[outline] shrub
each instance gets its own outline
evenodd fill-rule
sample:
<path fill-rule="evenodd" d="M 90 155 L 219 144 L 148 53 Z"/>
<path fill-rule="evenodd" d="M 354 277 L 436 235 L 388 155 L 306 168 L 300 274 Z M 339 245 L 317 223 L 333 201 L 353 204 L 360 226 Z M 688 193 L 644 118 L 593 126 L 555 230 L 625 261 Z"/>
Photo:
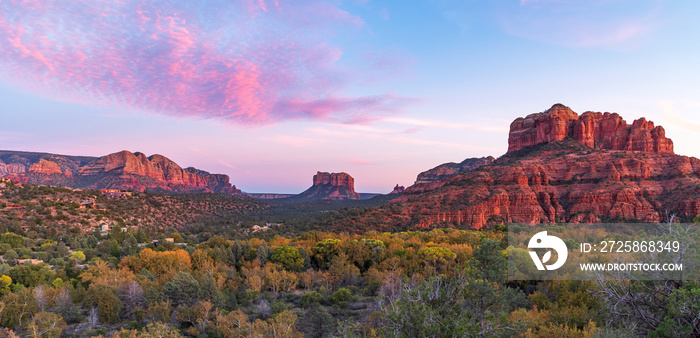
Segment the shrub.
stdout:
<path fill-rule="evenodd" d="M 352 298 L 352 292 L 347 288 L 340 288 L 332 295 L 331 299 L 334 306 L 337 306 L 341 308 L 347 308 L 349 302 Z"/>
<path fill-rule="evenodd" d="M 311 306 L 312 304 L 316 303 L 320 303 L 322 302 L 324 297 L 318 292 L 316 291 L 311 291 L 309 292 L 305 292 L 302 296 L 302 300 L 301 305 L 303 308 L 307 308 Z"/>

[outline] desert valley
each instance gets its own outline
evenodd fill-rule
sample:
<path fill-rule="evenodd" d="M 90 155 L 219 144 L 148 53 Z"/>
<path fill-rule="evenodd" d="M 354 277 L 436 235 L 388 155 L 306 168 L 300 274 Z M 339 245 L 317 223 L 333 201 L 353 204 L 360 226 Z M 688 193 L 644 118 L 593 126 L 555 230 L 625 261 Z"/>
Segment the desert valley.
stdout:
<path fill-rule="evenodd" d="M 628 124 L 618 113 L 576 113 L 560 103 L 540 112 L 515 119 L 510 126 L 507 152 L 499 157 L 470 158 L 457 163 L 445 163 L 417 174 L 415 184 L 405 188 L 388 181 L 386 194 L 355 192 L 354 178 L 347 173 L 316 172 L 310 188 L 298 194 L 243 193 L 228 176 L 180 166 L 164 156 L 125 151 L 98 157 L 0 150 L 0 250 L 2 254 L 2 323 L 6 334 L 133 337 L 168 336 L 276 337 L 377 336 L 606 336 L 644 334 L 664 336 L 673 332 L 697 333 L 695 313 L 680 310 L 700 288 L 694 281 L 632 283 L 625 298 L 608 297 L 603 281 L 511 281 L 507 279 L 508 226 L 542 224 L 566 231 L 568 225 L 594 223 L 638 223 L 697 222 L 700 211 L 700 159 L 676 154 L 663 128 L 641 117 Z M 606 314 L 612 305 L 626 320 L 615 321 Z"/>

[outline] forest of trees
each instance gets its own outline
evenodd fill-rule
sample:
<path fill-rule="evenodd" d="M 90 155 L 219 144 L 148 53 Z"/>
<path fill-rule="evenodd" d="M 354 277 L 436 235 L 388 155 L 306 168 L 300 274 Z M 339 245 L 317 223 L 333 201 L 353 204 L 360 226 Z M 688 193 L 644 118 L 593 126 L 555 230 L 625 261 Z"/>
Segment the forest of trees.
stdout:
<path fill-rule="evenodd" d="M 170 235 L 178 241 L 155 246 L 145 234 L 120 231 L 99 239 L 93 236 L 71 238 L 68 245 L 45 239 L 35 240 L 13 233 L 0 234 L 0 247 L 5 263 L 0 266 L 0 323 L 8 334 L 37 337 L 57 337 L 63 334 L 90 336 L 132 337 L 208 336 L 212 337 L 377 336 L 407 337 L 492 336 L 615 336 L 636 333 L 664 336 L 672 332 L 697 333 L 700 287 L 696 282 L 676 283 L 646 282 L 604 285 L 587 281 L 507 281 L 505 234 L 502 227 L 486 231 L 440 229 L 424 232 L 381 233 L 369 232 L 361 235 L 309 232 L 294 238 L 276 237 L 269 239 L 231 239 L 215 236 L 201 243 L 184 242 L 179 232 Z M 616 317 L 611 319 L 608 292 L 621 287 L 644 306 L 644 316 L 638 316 L 639 308 L 615 307 Z M 26 258 L 40 259 L 42 263 L 17 265 Z M 150 244 L 139 249 L 137 237 Z"/>

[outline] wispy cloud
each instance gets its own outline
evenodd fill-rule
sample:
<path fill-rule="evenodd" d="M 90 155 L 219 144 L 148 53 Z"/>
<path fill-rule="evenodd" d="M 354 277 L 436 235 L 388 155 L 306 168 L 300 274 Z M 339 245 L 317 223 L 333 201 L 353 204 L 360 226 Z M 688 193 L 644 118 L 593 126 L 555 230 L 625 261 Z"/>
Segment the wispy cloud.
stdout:
<path fill-rule="evenodd" d="M 392 122 L 406 125 L 410 125 L 420 127 L 427 127 L 451 129 L 464 130 L 471 130 L 502 133 L 504 132 L 508 132 L 508 128 L 504 127 L 489 126 L 472 124 L 445 122 L 410 118 L 390 117 L 383 119 L 388 122 Z"/>
<path fill-rule="evenodd" d="M 663 100 L 658 102 L 662 109 L 664 113 L 664 120 L 667 121 L 673 125 L 696 133 L 700 133 L 700 123 L 689 120 L 681 116 L 677 107 L 676 102 L 671 101 L 667 100 Z M 682 105 L 687 109 L 682 110 L 686 112 L 689 111 L 700 111 L 700 103 L 686 102 Z"/>
<path fill-rule="evenodd" d="M 654 28 L 656 16 L 662 6 L 662 1 L 658 0 L 540 0 L 521 0 L 518 5 L 513 6 L 510 2 L 499 2 L 497 6 L 497 13 L 499 21 L 506 32 L 519 37 L 555 44 L 576 47 L 611 47 L 618 48 L 634 42 Z"/>
<path fill-rule="evenodd" d="M 287 135 L 276 135 L 272 137 L 263 137 L 259 139 L 265 141 L 269 141 L 281 144 L 287 146 L 291 146 L 299 148 L 303 148 L 323 143 L 326 141 L 320 139 Z"/>
<path fill-rule="evenodd" d="M 367 97 L 344 97 L 340 94 L 352 79 L 337 64 L 344 51 L 331 43 L 332 37 L 340 31 L 358 31 L 365 25 L 362 19 L 324 1 L 308 0 L 291 3 L 265 0 L 211 0 L 201 1 L 179 0 L 99 0 L 95 1 L 55 0 L 3 0 L 0 13 L 0 76 L 34 91 L 41 89 L 45 95 L 88 104 L 104 104 L 177 116 L 189 116 L 219 119 L 230 123 L 263 124 L 286 119 L 317 119 L 339 121 L 360 121 L 375 112 L 395 112 L 409 101 L 395 95 L 383 94 Z"/>

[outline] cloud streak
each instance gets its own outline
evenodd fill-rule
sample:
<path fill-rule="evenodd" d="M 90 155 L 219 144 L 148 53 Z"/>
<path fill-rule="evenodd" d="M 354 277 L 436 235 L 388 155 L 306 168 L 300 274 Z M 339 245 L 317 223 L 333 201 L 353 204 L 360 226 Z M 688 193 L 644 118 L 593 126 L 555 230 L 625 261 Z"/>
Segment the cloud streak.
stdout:
<path fill-rule="evenodd" d="M 499 2 L 496 7 L 498 19 L 506 32 L 516 36 L 548 43 L 573 47 L 610 47 L 619 48 L 621 44 L 625 45 L 632 44 L 653 29 L 655 24 L 655 19 L 662 5 L 661 0 L 564 0 L 560 1 L 530 0 L 522 0 L 515 6 L 509 2 Z"/>
<path fill-rule="evenodd" d="M 74 102 L 115 106 L 176 116 L 212 118 L 232 123 L 264 124 L 287 119 L 312 119 L 349 122 L 365 119 L 374 112 L 396 112 L 409 101 L 395 95 L 385 94 L 366 97 L 344 97 L 341 91 L 348 86 L 350 76 L 336 65 L 344 52 L 330 42 L 339 31 L 358 31 L 365 24 L 360 18 L 322 1 L 309 0 L 290 3 L 260 0 L 237 1 L 223 0 L 102 0 L 86 1 L 64 0 L 4 0 L 0 6 L 0 69 L 7 80 L 36 92 Z"/>
<path fill-rule="evenodd" d="M 425 127 L 449 129 L 464 130 L 469 130 L 501 133 L 506 132 L 510 129 L 503 127 L 458 123 L 448 123 L 444 122 L 419 119 L 395 117 L 387 117 L 386 122 L 392 122 L 406 125 L 410 125 L 420 127 Z"/>

